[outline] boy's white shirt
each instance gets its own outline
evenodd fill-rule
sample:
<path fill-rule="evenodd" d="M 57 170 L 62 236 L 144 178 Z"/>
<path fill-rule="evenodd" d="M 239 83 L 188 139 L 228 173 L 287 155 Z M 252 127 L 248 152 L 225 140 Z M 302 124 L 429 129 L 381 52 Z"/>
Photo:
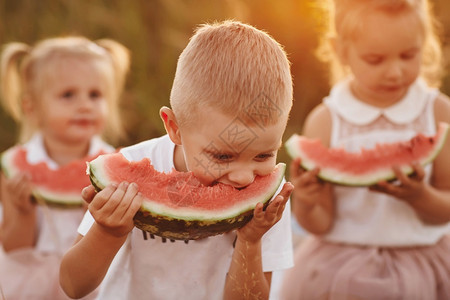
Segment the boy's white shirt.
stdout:
<path fill-rule="evenodd" d="M 160 237 L 144 240 L 142 231 L 134 228 L 112 262 L 107 274 L 101 285 L 99 299 L 222 299 L 226 275 L 229 268 L 233 251 L 233 242 L 236 236 L 234 232 L 187 243 L 180 241 L 172 242 L 168 240 L 164 243 Z M 290 222 L 290 206 L 288 202 L 282 218 L 263 238 L 262 245 L 263 271 L 268 272 L 293 267 L 292 240 Z M 175 146 L 167 135 L 120 150 L 129 161 L 140 160 L 145 157 L 149 158 L 156 169 L 161 172 L 169 172 L 174 168 L 173 155 Z M 95 221 L 88 211 L 78 229 L 80 234 L 85 235 Z"/>
<path fill-rule="evenodd" d="M 334 86 L 330 94 L 324 101 L 331 112 L 332 120 L 331 147 L 343 147 L 349 151 L 358 151 L 362 147 L 369 149 L 374 147 L 376 143 L 388 143 L 408 140 L 420 132 L 426 135 L 432 135 L 436 133 L 433 105 L 435 98 L 439 95 L 439 90 L 429 88 L 422 79 L 418 79 L 410 88 L 406 96 L 399 102 L 387 108 L 378 108 L 364 103 L 355 98 L 352 94 L 349 87 L 349 80 L 343 81 Z M 405 203 L 387 195 L 370 191 L 366 188 L 336 186 L 335 191 L 337 202 L 336 213 L 337 217 L 332 231 L 322 237 L 326 240 L 350 244 L 397 247 L 402 246 L 433 245 L 450 230 L 450 223 L 442 225 L 434 225 L 426 224 L 418 218 L 413 209 Z M 426 175 L 425 180 L 429 180 L 432 167 L 429 165 L 425 167 Z M 392 131 L 392 127 L 398 128 Z M 373 124 L 384 124 L 379 126 Z"/>

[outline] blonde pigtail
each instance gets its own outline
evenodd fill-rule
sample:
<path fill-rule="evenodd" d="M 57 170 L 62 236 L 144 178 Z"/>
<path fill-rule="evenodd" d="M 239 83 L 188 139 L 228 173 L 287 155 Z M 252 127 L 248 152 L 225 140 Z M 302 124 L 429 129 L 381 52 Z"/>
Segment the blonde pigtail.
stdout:
<path fill-rule="evenodd" d="M 0 64 L 0 72 L 1 94 L 2 94 L 1 101 L 6 112 L 18 123 L 23 122 L 23 114 L 21 105 L 22 103 L 21 99 L 23 95 L 23 85 L 21 81 L 20 66 L 20 60 L 30 53 L 30 46 L 23 43 L 14 42 L 5 45 L 2 52 Z"/>
<path fill-rule="evenodd" d="M 130 52 L 126 47 L 119 43 L 113 40 L 109 39 L 101 39 L 96 41 L 97 44 L 102 47 L 109 52 L 112 58 L 113 64 L 114 65 L 116 81 L 119 92 L 122 91 L 125 83 L 125 79 L 130 67 Z"/>
<path fill-rule="evenodd" d="M 130 68 L 130 52 L 125 46 L 111 39 L 101 39 L 96 41 L 95 41 L 97 45 L 105 49 L 110 55 L 112 60 L 114 71 L 114 78 L 115 84 L 113 88 L 115 89 L 114 93 L 115 97 L 112 97 L 112 102 L 109 108 L 108 120 L 109 124 L 108 129 L 112 131 L 105 134 L 117 138 L 123 137 L 124 133 L 120 116 L 119 102 L 123 90 L 125 86 L 126 78 Z"/>
<path fill-rule="evenodd" d="M 443 47 L 439 33 L 441 28 L 441 24 L 435 16 L 433 6 L 429 1 L 424 1 L 422 10 L 424 13 L 422 17 L 425 25 L 425 32 L 426 38 L 423 53 L 422 74 L 430 86 L 437 88 L 441 86 L 443 78 L 445 74 L 445 66 L 443 54 Z"/>

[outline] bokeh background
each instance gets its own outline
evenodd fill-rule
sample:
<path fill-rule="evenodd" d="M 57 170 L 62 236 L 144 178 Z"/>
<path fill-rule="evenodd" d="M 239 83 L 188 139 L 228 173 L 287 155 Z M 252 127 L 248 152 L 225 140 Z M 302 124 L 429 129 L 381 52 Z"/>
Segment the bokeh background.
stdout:
<path fill-rule="evenodd" d="M 42 38 L 72 34 L 83 35 L 91 39 L 110 38 L 115 39 L 129 48 L 132 54 L 132 64 L 121 106 L 127 134 L 127 137 L 114 146 L 124 146 L 164 134 L 164 129 L 158 115 L 159 108 L 164 105 L 169 105 L 169 95 L 178 56 L 186 45 L 197 24 L 230 18 L 248 23 L 266 31 L 283 45 L 292 63 L 292 72 L 294 80 L 294 105 L 285 135 L 286 140 L 292 133 L 300 131 L 306 115 L 329 91 L 326 67 L 316 59 L 314 52 L 322 25 L 314 0 L 220 0 L 30 0 L 0 0 L 0 44 L 17 41 L 33 44 Z M 450 0 L 433 0 L 434 7 L 441 24 L 441 34 L 445 47 L 446 56 L 450 61 Z M 18 126 L 0 108 L 0 152 L 16 143 Z M 443 92 L 450 94 L 450 76 L 446 76 L 442 88 Z M 283 148 L 279 155 L 279 160 L 289 160 Z"/>

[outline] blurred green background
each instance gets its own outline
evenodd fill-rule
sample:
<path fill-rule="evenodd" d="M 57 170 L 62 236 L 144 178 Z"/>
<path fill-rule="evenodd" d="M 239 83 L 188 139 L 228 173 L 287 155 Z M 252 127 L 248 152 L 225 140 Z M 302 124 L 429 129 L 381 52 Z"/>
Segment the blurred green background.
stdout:
<path fill-rule="evenodd" d="M 116 39 L 130 49 L 132 54 L 132 65 L 122 103 L 122 111 L 128 137 L 115 146 L 124 146 L 164 134 L 164 129 L 158 115 L 159 108 L 163 105 L 169 105 L 169 96 L 178 56 L 186 45 L 196 26 L 202 23 L 231 18 L 248 23 L 266 31 L 284 45 L 292 64 L 292 72 L 294 80 L 294 105 L 285 135 L 286 140 L 293 132 L 299 132 L 306 115 L 327 94 L 329 89 L 326 69 L 314 56 L 318 33 L 321 27 L 321 22 L 314 7 L 314 0 L 248 0 L 126 0 L 0 0 L 0 44 L 16 41 L 32 44 L 43 38 L 72 34 L 83 35 L 91 39 L 108 38 Z M 450 0 L 434 0 L 434 6 L 442 26 L 441 34 L 445 45 L 446 57 L 450 60 Z M 15 144 L 17 136 L 17 125 L 0 109 L 0 152 Z M 442 92 L 450 94 L 450 77 L 446 76 Z M 286 153 L 281 149 L 279 160 L 288 160 Z"/>

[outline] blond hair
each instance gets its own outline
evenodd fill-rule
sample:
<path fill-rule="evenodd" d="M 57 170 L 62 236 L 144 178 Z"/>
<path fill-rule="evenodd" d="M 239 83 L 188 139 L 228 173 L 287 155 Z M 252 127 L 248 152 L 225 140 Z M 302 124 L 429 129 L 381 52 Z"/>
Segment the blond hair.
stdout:
<path fill-rule="evenodd" d="M 45 85 L 42 80 L 47 79 L 55 63 L 69 57 L 91 60 L 100 70 L 104 76 L 108 87 L 106 98 L 108 103 L 108 116 L 104 136 L 114 142 L 123 135 L 123 129 L 119 111 L 119 101 L 125 82 L 126 75 L 129 69 L 130 57 L 128 49 L 119 43 L 109 39 L 102 39 L 94 42 L 84 37 L 71 36 L 67 37 L 50 38 L 39 42 L 33 47 L 23 43 L 15 42 L 7 44 L 3 48 L 0 64 L 1 68 L 0 72 L 2 103 L 5 111 L 11 115 L 16 122 L 20 124 L 20 131 L 19 140 L 24 143 L 36 130 L 24 115 L 22 108 L 22 102 L 25 96 L 35 102 Z"/>
<path fill-rule="evenodd" d="M 442 50 L 441 42 L 437 33 L 437 21 L 435 17 L 431 6 L 428 0 L 323 0 L 320 2 L 328 17 L 324 21 L 327 28 L 326 32 L 322 37 L 317 53 L 320 59 L 330 64 L 330 83 L 333 84 L 349 74 L 349 70 L 344 67 L 340 62 L 331 44 L 331 40 L 336 39 L 343 43 L 347 43 L 355 38 L 355 35 L 362 34 L 359 25 L 366 15 L 372 11 L 378 11 L 390 14 L 413 13 L 419 22 L 424 39 L 422 55 L 421 76 L 427 81 L 430 86 L 439 87 L 444 74 Z"/>
<path fill-rule="evenodd" d="M 286 54 L 280 44 L 266 33 L 251 26 L 235 21 L 228 20 L 223 22 L 203 25 L 197 28 L 186 47 L 179 57 L 177 68 L 170 97 L 170 102 L 178 121 L 182 124 L 188 123 L 196 118 L 196 112 L 205 106 L 216 109 L 225 114 L 242 118 L 244 122 L 253 123 L 257 122 L 261 125 L 275 124 L 281 116 L 287 116 L 292 105 L 292 81 L 289 62 Z"/>

